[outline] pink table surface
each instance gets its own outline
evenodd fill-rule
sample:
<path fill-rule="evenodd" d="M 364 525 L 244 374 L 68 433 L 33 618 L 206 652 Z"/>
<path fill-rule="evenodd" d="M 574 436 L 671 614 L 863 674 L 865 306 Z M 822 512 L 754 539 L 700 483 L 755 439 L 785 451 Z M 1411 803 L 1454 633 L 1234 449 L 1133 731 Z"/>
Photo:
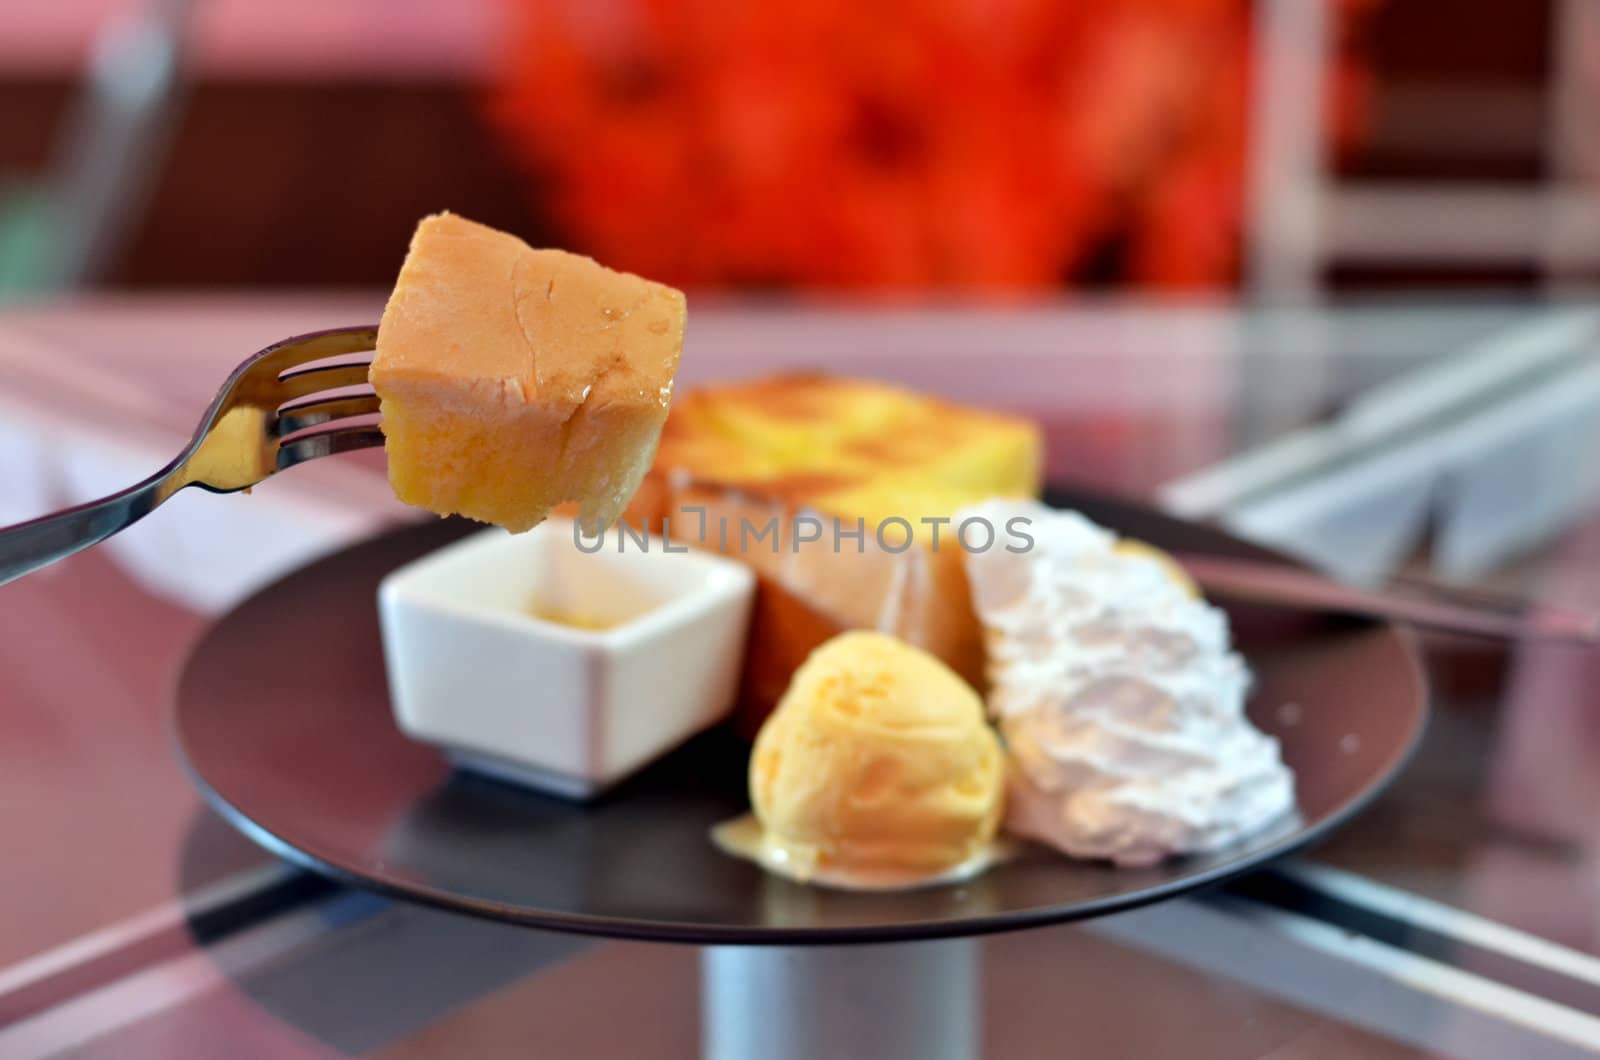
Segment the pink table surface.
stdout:
<path fill-rule="evenodd" d="M 472 78 L 487 74 L 514 8 L 497 0 L 453 0 L 449 3 L 395 3 L 390 0 L 346 0 L 332 4 L 308 0 L 277 0 L 269 5 L 246 0 L 213 0 L 185 5 L 143 3 L 139 0 L 75 0 L 55 3 L 11 4 L 0 39 L 0 68 L 20 74 L 56 76 L 81 70 L 95 45 L 96 35 L 133 13 L 187 5 L 186 35 L 191 71 L 201 76 L 365 78 L 427 77 Z"/>
<path fill-rule="evenodd" d="M 254 865 L 266 857 L 202 809 L 181 773 L 161 721 L 187 647 L 225 601 L 194 592 L 193 571 L 162 569 L 162 550 L 98 548 L 0 590 L 0 984 L 124 931 L 188 890 Z M 1238 420 L 1241 320 L 1229 306 L 1135 304 L 1018 307 L 1007 311 L 810 309 L 710 304 L 697 298 L 682 373 L 685 385 L 779 369 L 827 369 L 894 379 L 1038 417 L 1049 442 L 1049 475 L 1136 495 L 1229 454 Z M 1315 862 L 1431 898 L 1587 953 L 1600 952 L 1595 899 L 1600 834 L 1593 827 L 1599 731 L 1586 690 L 1594 686 L 1596 654 L 1537 646 L 1512 655 L 1510 669 L 1458 644 L 1435 656 L 1441 704 L 1424 753 L 1393 791 L 1354 826 L 1316 852 Z M 91 299 L 0 312 L 0 522 L 36 513 L 110 476 L 157 467 L 181 442 L 228 368 L 259 346 L 294 332 L 375 319 L 382 299 L 376 294 Z M 678 1023 L 667 1024 L 675 1055 L 692 1055 L 694 1032 L 684 985 L 693 963 L 678 948 L 609 944 L 453 1013 L 406 1040 L 394 1042 L 383 1056 L 464 1055 L 543 1037 L 604 1049 L 632 1026 L 584 1017 L 618 992 L 663 999 Z M 1000 969 L 990 969 L 995 1011 L 1006 1011 L 1005 969 L 1055 963 L 1087 1019 L 1109 1010 L 1124 985 L 1190 998 L 1160 1010 L 1225 1013 L 1216 1019 L 1253 1055 L 1412 1055 L 1325 1021 L 1247 996 L 1225 978 L 1176 975 L 1169 964 L 1086 946 L 1078 928 L 997 939 Z M 303 547 L 329 549 L 407 514 L 392 502 L 379 458 L 327 461 L 301 468 L 242 498 L 195 494 L 145 520 L 153 541 L 187 548 L 166 561 L 217 577 L 248 567 L 244 543 L 236 535 L 257 525 L 295 529 Z M 212 1055 L 336 1055 L 327 1043 L 266 1012 L 225 975 L 195 1003 L 103 1040 L 81 1055 L 166 1056 L 220 1034 Z M 1600 522 L 1579 528 L 1502 587 L 1594 606 Z M 1038 1055 L 1032 1043 L 1055 1041 L 1043 1003 L 1037 1028 L 996 1019 L 1015 1055 Z M 1134 1030 L 1162 1039 L 1162 1020 Z"/>

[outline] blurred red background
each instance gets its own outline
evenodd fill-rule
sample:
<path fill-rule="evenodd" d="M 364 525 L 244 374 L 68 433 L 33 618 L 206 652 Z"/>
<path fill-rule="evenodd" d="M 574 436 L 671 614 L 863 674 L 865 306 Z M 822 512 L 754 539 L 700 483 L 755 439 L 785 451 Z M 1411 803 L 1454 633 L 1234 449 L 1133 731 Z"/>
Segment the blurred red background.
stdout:
<path fill-rule="evenodd" d="M 801 286 L 830 288 L 1035 290 L 1088 282 L 1118 281 L 1163 287 L 1213 287 L 1232 282 L 1237 266 L 1247 144 L 1251 17 L 1249 0 L 1157 0 L 855 3 L 830 0 L 772 6 L 693 0 L 628 0 L 600 5 L 518 0 L 519 16 L 491 114 L 546 197 L 551 220 L 567 241 L 613 263 L 684 285 Z M 1338 115 L 1327 135 L 1343 139 L 1354 129 L 1365 67 L 1349 46 L 1329 65 Z M 1341 24 L 1352 29 L 1371 2 L 1344 0 Z"/>
<path fill-rule="evenodd" d="M 7 210 L 53 179 L 84 101 L 86 75 L 120 19 L 166 11 L 180 41 L 183 76 L 166 104 L 171 134 L 145 151 L 153 181 L 89 283 L 119 287 L 386 285 L 418 215 L 443 208 L 697 288 L 888 293 L 1030 294 L 1079 288 L 1250 289 L 1242 266 L 1261 215 L 1251 167 L 1263 12 L 1322 11 L 1333 32 L 1313 56 L 1330 91 L 1331 121 L 1305 114 L 1325 149 L 1328 180 L 1361 183 L 1352 206 L 1366 242 L 1352 260 L 1306 260 L 1303 270 L 1333 287 L 1531 285 L 1542 267 L 1536 235 L 1515 228 L 1572 155 L 1547 110 L 1574 64 L 1549 2 L 1510 6 L 1493 0 L 1103 0 L 851 4 L 816 0 L 777 7 L 690 0 L 457 0 L 449 5 L 317 0 L 62 0 L 0 15 L 0 294 L 5 288 Z M 1507 196 L 1485 207 L 1412 217 L 1404 195 L 1448 189 L 1451 181 Z M 1376 188 L 1380 205 L 1452 240 L 1438 253 L 1419 253 L 1367 210 Z M 1469 239 L 1455 229 L 1481 216 Z"/>

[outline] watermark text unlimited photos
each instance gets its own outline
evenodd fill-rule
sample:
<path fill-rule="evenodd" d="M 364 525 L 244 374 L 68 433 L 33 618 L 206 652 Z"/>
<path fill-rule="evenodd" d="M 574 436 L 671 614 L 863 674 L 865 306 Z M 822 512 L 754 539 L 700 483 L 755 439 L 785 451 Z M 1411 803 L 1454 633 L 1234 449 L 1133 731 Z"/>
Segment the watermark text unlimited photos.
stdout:
<path fill-rule="evenodd" d="M 815 549 L 864 554 L 870 542 L 877 550 L 897 555 L 919 545 L 934 551 L 955 546 L 966 552 L 982 553 L 998 547 L 1017 554 L 1030 551 L 1034 545 L 1029 517 L 1014 516 L 1000 525 L 978 515 L 956 520 L 948 516 L 889 517 L 869 528 L 863 516 L 851 520 L 805 513 L 786 516 L 772 515 L 761 521 L 750 517 L 709 517 L 704 506 L 683 506 L 676 515 L 662 519 L 660 527 L 636 527 L 618 523 L 613 534 L 586 535 L 574 522 L 574 543 L 580 551 L 593 554 L 609 547 L 620 553 L 627 551 L 682 553 L 692 545 L 717 548 L 724 552 L 746 553 L 765 549 L 772 554 Z"/>

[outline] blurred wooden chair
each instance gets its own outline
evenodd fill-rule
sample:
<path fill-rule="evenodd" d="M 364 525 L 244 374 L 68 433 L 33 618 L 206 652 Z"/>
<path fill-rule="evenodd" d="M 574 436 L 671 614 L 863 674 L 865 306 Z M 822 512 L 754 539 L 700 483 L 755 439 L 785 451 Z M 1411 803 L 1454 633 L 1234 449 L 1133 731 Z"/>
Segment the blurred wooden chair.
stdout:
<path fill-rule="evenodd" d="M 1552 291 L 1580 284 L 1600 266 L 1600 129 L 1593 120 L 1590 102 L 1600 94 L 1600 5 L 1590 0 L 1551 0 L 1550 68 L 1542 93 L 1526 102 L 1501 98 L 1502 126 L 1538 122 L 1531 135 L 1545 178 L 1535 182 L 1384 181 L 1339 179 L 1329 161 L 1323 128 L 1327 110 L 1325 68 L 1336 34 L 1333 5 L 1325 0 L 1257 0 L 1257 39 L 1246 274 L 1246 293 L 1265 302 L 1299 302 L 1317 298 L 1329 268 L 1337 265 L 1416 266 L 1434 270 L 1472 270 L 1495 266 L 1531 270 Z M 1448 151 L 1445 136 L 1479 151 L 1496 145 L 1484 142 L 1497 135 L 1482 86 L 1460 85 L 1432 95 L 1428 106 L 1447 109 L 1454 120 L 1471 108 L 1473 119 L 1429 125 L 1423 112 L 1410 125 Z"/>

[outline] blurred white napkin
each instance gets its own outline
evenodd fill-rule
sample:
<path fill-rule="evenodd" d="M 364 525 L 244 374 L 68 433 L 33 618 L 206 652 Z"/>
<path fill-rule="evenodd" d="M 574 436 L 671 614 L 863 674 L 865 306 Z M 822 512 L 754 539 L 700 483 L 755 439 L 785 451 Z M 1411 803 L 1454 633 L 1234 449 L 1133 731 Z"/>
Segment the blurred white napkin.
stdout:
<path fill-rule="evenodd" d="M 1343 579 L 1360 583 L 1381 582 L 1408 558 L 1430 531 L 1433 570 L 1446 579 L 1477 578 L 1561 532 L 1600 498 L 1600 364 L 1591 353 L 1600 343 L 1600 315 L 1589 309 L 1553 310 L 1370 391 L 1342 415 L 1173 483 L 1162 492 L 1163 504 L 1182 515 L 1214 518 L 1241 534 L 1284 549 Z"/>

